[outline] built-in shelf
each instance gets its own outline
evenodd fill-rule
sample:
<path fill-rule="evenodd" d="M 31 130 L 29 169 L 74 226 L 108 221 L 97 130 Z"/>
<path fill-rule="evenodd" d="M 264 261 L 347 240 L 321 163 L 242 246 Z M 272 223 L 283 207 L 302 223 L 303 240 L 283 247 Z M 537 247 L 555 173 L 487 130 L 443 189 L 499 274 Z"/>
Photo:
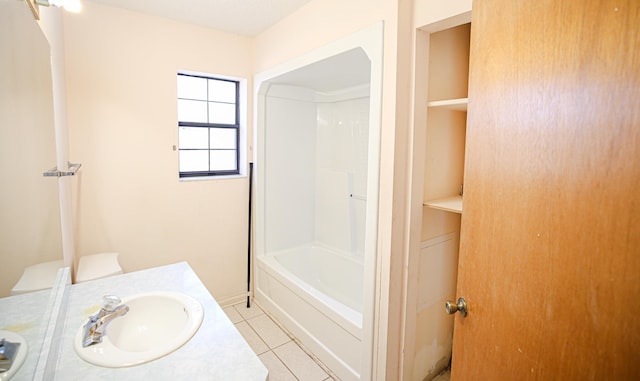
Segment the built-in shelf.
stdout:
<path fill-rule="evenodd" d="M 456 99 L 451 99 L 435 101 L 431 101 L 427 103 L 427 106 L 431 108 L 439 108 L 458 111 L 467 111 L 468 98 L 458 98 Z"/>
<path fill-rule="evenodd" d="M 428 201 L 423 204 L 428 207 L 441 210 L 458 213 L 462 213 L 462 196 L 454 196 L 452 197 L 442 198 Z"/>

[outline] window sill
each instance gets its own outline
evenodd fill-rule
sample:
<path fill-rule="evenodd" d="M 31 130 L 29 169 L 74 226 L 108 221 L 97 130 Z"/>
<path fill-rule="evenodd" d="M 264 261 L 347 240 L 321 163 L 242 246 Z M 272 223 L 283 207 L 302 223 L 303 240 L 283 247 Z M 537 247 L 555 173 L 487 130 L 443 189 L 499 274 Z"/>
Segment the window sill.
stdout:
<path fill-rule="evenodd" d="M 212 176 L 189 177 L 179 177 L 179 181 L 181 182 L 202 181 L 213 180 L 211 181 L 220 180 L 225 180 L 245 178 L 248 176 L 245 174 L 236 174 L 234 175 Z"/>

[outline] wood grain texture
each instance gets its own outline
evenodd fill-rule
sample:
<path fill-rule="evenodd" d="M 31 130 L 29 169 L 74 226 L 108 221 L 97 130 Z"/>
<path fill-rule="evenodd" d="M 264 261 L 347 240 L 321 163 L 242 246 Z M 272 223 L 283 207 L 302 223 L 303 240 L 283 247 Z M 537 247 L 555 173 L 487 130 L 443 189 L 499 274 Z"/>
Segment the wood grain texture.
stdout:
<path fill-rule="evenodd" d="M 458 296 L 466 296 L 470 311 L 466 320 L 456 316 L 452 373 L 452 380 L 631 380 L 640 374 L 640 275 L 640 2 L 634 0 L 536 1 L 476 0 L 473 9 L 465 177 L 465 201 L 462 222 Z"/>

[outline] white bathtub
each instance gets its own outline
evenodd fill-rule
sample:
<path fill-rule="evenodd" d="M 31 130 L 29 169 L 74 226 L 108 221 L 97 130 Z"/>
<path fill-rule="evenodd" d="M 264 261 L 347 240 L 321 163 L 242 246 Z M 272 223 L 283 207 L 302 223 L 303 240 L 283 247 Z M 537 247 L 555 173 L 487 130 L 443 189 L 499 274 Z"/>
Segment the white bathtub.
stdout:
<path fill-rule="evenodd" d="M 361 263 L 317 245 L 304 245 L 296 248 L 260 256 L 256 260 L 257 268 L 255 294 L 256 300 L 321 360 L 342 380 L 359 380 L 362 364 L 362 317 L 363 295 L 363 267 Z"/>

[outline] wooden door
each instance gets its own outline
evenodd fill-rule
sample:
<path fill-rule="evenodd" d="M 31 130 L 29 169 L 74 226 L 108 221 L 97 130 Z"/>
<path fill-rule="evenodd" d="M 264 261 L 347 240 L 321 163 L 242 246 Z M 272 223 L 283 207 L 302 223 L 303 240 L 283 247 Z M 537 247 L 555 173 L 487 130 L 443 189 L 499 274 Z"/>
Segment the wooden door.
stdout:
<path fill-rule="evenodd" d="M 467 318 L 455 317 L 452 380 L 640 380 L 640 0 L 542 0 L 538 1 L 476 0 L 473 5 L 468 122 L 458 295 L 466 298 L 470 310 Z"/>

